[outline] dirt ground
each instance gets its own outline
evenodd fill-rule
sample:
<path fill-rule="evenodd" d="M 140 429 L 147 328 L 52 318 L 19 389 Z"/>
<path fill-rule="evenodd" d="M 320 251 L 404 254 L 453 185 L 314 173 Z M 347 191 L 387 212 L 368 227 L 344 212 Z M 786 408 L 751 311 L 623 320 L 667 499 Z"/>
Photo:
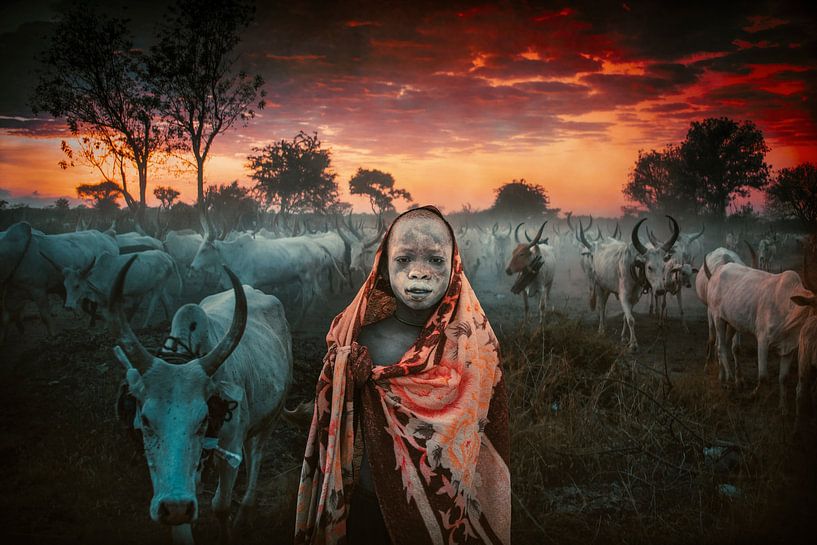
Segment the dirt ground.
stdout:
<path fill-rule="evenodd" d="M 115 417 L 114 403 L 123 372 L 112 356 L 113 339 L 100 324 L 90 330 L 85 317 L 76 316 L 60 308 L 55 298 L 52 305 L 61 333 L 49 338 L 32 311 L 27 317 L 24 335 L 12 330 L 3 348 L 0 369 L 0 464 L 2 468 L 0 507 L 3 543 L 170 543 L 170 530 L 150 521 L 148 507 L 152 492 L 141 445 L 131 440 Z M 304 430 L 280 423 L 267 446 L 261 474 L 256 518 L 239 541 L 243 543 L 289 543 L 293 532 L 293 506 L 306 436 Z M 696 300 L 693 289 L 684 291 L 689 334 L 682 331 L 674 301 L 669 302 L 670 318 L 665 330 L 659 328 L 648 314 L 645 298 L 635 308 L 640 351 L 631 356 L 632 362 L 663 372 L 664 360 L 672 377 L 702 376 L 713 393 L 720 391 L 714 374 L 704 375 L 703 368 L 707 331 L 703 306 Z M 353 292 L 323 297 L 311 308 L 308 320 L 294 333 L 295 383 L 288 406 L 311 397 L 325 347 L 324 338 L 330 320 L 351 300 Z M 474 285 L 500 341 L 520 327 L 522 301 L 508 291 L 513 280 L 481 271 Z M 561 264 L 557 271 L 552 307 L 592 330 L 597 326 L 596 316 L 588 308 L 578 263 Z M 212 475 L 205 475 L 200 496 L 200 518 L 193 528 L 197 543 L 217 543 L 217 525 L 208 508 L 216 484 Z M 165 321 L 137 332 L 146 347 L 157 347 L 170 327 Z M 608 307 L 608 336 L 617 342 L 621 324 L 620 307 L 613 299 Z M 744 375 L 752 382 L 756 374 L 751 343 L 746 344 L 743 363 Z M 243 470 L 234 497 L 236 507 L 243 488 Z M 522 519 L 515 504 L 514 524 Z M 186 300 L 194 300 L 202 294 L 187 294 Z M 769 412 L 775 413 L 775 402 L 770 402 Z M 600 495 L 617 493 L 609 490 Z"/>

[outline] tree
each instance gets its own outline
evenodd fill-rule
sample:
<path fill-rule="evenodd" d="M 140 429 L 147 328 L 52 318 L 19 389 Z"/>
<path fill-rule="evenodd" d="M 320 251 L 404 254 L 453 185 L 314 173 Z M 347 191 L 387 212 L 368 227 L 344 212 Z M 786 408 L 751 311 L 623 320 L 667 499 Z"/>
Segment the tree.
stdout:
<path fill-rule="evenodd" d="M 175 200 L 179 197 L 180 192 L 168 186 L 157 186 L 153 192 L 154 196 L 159 200 L 163 209 L 168 210 L 172 207 Z"/>
<path fill-rule="evenodd" d="M 727 118 L 709 118 L 699 122 L 693 122 L 679 150 L 686 174 L 690 177 L 689 183 L 694 186 L 698 204 L 701 210 L 717 219 L 724 220 L 729 205 L 736 196 L 747 197 L 750 189 L 762 189 L 767 185 L 769 177 L 769 166 L 765 162 L 765 155 L 769 150 L 762 133 L 750 120 L 739 123 Z"/>
<path fill-rule="evenodd" d="M 62 197 L 55 200 L 53 205 L 56 210 L 62 212 L 68 211 L 70 208 L 70 203 L 67 198 Z"/>
<path fill-rule="evenodd" d="M 394 188 L 395 180 L 391 174 L 375 169 L 370 170 L 359 168 L 349 181 L 350 193 L 354 195 L 363 195 L 368 196 L 373 213 L 380 215 L 384 212 L 396 210 L 392 200 L 403 199 L 409 203 L 413 200 L 409 192 L 403 189 Z"/>
<path fill-rule="evenodd" d="M 650 213 L 669 213 L 682 218 L 694 213 L 697 208 L 697 199 L 694 186 L 689 183 L 690 177 L 686 175 L 679 146 L 669 145 L 662 151 L 651 150 L 647 153 L 640 149 L 635 165 L 630 174 L 628 183 L 624 186 L 623 193 L 629 200 L 643 205 Z"/>
<path fill-rule="evenodd" d="M 168 135 L 161 125 L 153 123 L 157 113 L 158 101 L 148 88 L 141 56 L 134 48 L 125 20 L 105 17 L 96 13 L 87 5 L 80 3 L 70 8 L 58 23 L 51 40 L 41 59 L 44 65 L 32 98 L 32 108 L 35 114 L 43 110 L 56 117 L 65 119 L 72 134 L 77 137 L 80 151 L 77 155 L 67 143 L 61 143 L 67 159 L 59 163 L 62 168 L 73 166 L 75 158 L 98 169 L 106 182 L 114 184 L 113 177 L 118 175 L 122 183 L 122 192 L 129 207 L 136 210 L 138 218 L 144 210 L 149 163 L 154 155 L 165 146 Z M 139 193 L 138 206 L 128 191 L 125 170 L 126 164 L 132 164 L 138 173 Z"/>
<path fill-rule="evenodd" d="M 82 184 L 76 187 L 78 197 L 86 201 L 99 211 L 103 218 L 107 217 L 114 213 L 119 207 L 117 200 L 123 189 L 117 184 L 110 181 L 105 181 L 95 184 Z"/>
<path fill-rule="evenodd" d="M 247 168 L 251 171 L 250 177 L 256 182 L 252 189 L 266 211 L 272 206 L 278 206 L 281 214 L 285 216 L 294 212 L 312 211 L 318 213 L 325 213 L 338 199 L 338 188 L 335 173 L 330 172 L 331 162 L 331 151 L 322 149 L 316 132 L 309 136 L 302 131 L 290 141 L 284 140 L 261 148 L 253 147 L 255 154 L 248 156 Z"/>
<path fill-rule="evenodd" d="M 491 212 L 502 215 L 510 215 L 520 217 L 541 216 L 547 213 L 550 200 L 546 190 L 542 185 L 529 183 L 523 178 L 505 184 L 494 190 L 496 194 L 495 200 L 490 210 Z"/>
<path fill-rule="evenodd" d="M 231 184 L 208 188 L 205 195 L 205 200 L 208 212 L 208 216 L 220 234 L 226 234 L 241 227 L 243 222 L 248 218 L 254 218 L 258 210 L 257 202 L 251 197 L 249 189 L 239 186 L 237 181 L 233 181 Z"/>
<path fill-rule="evenodd" d="M 766 190 L 767 202 L 767 209 L 774 215 L 781 217 L 797 217 L 807 229 L 817 229 L 817 167 L 812 163 L 803 163 L 792 168 L 784 168 L 778 171 L 773 182 Z"/>
<path fill-rule="evenodd" d="M 151 48 L 150 63 L 152 80 L 156 87 L 156 95 L 160 97 L 162 114 L 175 136 L 185 139 L 194 158 L 197 171 L 197 201 L 200 211 L 204 212 L 204 165 L 217 135 L 228 130 L 237 122 L 247 123 L 255 114 L 254 108 L 263 109 L 265 92 L 261 88 L 264 82 L 261 76 L 250 77 L 245 71 L 235 69 L 237 58 L 232 52 L 240 41 L 239 32 L 248 26 L 253 17 L 253 8 L 241 0 L 177 0 L 159 30 L 158 43 Z"/>

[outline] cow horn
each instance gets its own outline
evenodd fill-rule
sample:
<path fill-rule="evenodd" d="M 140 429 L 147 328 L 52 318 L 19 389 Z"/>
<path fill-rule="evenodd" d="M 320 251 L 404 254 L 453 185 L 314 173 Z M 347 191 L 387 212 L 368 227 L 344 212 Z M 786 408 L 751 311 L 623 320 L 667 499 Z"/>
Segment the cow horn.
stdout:
<path fill-rule="evenodd" d="M 498 228 L 499 227 L 497 222 L 495 222 L 492 227 L 492 229 L 491 231 L 492 235 L 496 235 Z"/>
<path fill-rule="evenodd" d="M 527 228 L 525 228 L 524 231 L 525 236 L 528 243 L 531 243 L 532 241 L 532 240 L 529 235 L 527 231 Z"/>
<path fill-rule="evenodd" d="M 592 228 L 593 222 L 594 221 L 592 215 L 593 214 L 589 215 L 589 220 L 590 220 L 588 225 L 586 229 L 588 230 Z"/>
<path fill-rule="evenodd" d="M 524 222 L 522 222 L 518 224 L 514 232 L 515 239 L 517 244 L 521 244 L 521 242 L 518 235 L 519 228 L 523 225 L 524 225 Z"/>
<path fill-rule="evenodd" d="M 680 229 L 678 224 L 675 219 L 671 216 L 667 215 L 666 217 L 671 221 L 673 228 L 673 234 L 668 241 L 663 244 L 662 249 L 665 252 L 669 252 L 672 248 L 676 241 L 680 233 Z"/>
<path fill-rule="evenodd" d="M 643 218 L 637 222 L 632 231 L 631 236 L 632 243 L 635 248 L 639 254 L 643 255 L 647 253 L 647 249 L 641 242 L 639 238 L 638 233 L 641 224 L 645 222 L 647 218 Z"/>
<path fill-rule="evenodd" d="M 89 275 L 95 264 L 96 258 L 96 256 L 94 256 L 91 262 L 85 267 L 79 273 L 81 277 L 86 277 Z"/>
<path fill-rule="evenodd" d="M 712 273 L 708 266 L 706 258 L 706 256 L 703 261 L 703 266 L 707 279 L 711 279 Z"/>
<path fill-rule="evenodd" d="M 701 229 L 698 233 L 690 237 L 689 241 L 690 243 L 703 235 L 705 230 L 705 224 L 702 224 Z"/>
<path fill-rule="evenodd" d="M 620 235 L 621 234 L 620 230 L 620 226 L 618 221 L 617 221 L 614 233 L 613 232 L 612 238 L 613 238 L 617 239 Z"/>
<path fill-rule="evenodd" d="M 506 238 L 510 236 L 513 229 L 512 223 L 509 222 L 509 230 L 507 235 L 505 235 Z"/>
<path fill-rule="evenodd" d="M 587 240 L 584 233 L 584 227 L 582 221 L 580 220 L 579 238 L 580 242 L 592 252 L 593 248 L 592 247 Z"/>
<path fill-rule="evenodd" d="M 752 267 L 756 269 L 758 268 L 758 260 L 756 252 L 748 241 L 744 239 L 744 243 L 748 248 L 751 255 L 751 257 Z"/>
<path fill-rule="evenodd" d="M 548 223 L 547 219 L 541 226 L 532 242 L 531 240 L 528 248 L 531 248 L 539 243 L 542 234 L 546 224 Z M 526 231 L 526 235 L 527 237 L 527 233 Z"/>
<path fill-rule="evenodd" d="M 110 322 L 113 335 L 118 340 L 129 360 L 140 371 L 144 371 L 152 365 L 153 357 L 140 342 L 127 321 L 122 307 L 123 291 L 127 272 L 139 255 L 135 253 L 125 264 L 118 273 L 112 288 L 109 300 L 109 311 L 112 318 Z"/>
<path fill-rule="evenodd" d="M 566 216 L 566 220 L 568 225 L 571 230 L 571 231 L 575 232 L 576 231 L 571 221 L 572 213 L 573 212 L 567 212 Z"/>
<path fill-rule="evenodd" d="M 596 240 L 597 242 L 601 240 L 602 240 L 603 236 L 600 226 L 597 225 L 597 235 Z"/>
<path fill-rule="evenodd" d="M 208 376 L 212 376 L 237 347 L 243 335 L 247 321 L 247 302 L 246 295 L 239 279 L 228 267 L 224 266 L 224 270 L 228 275 L 232 284 L 235 296 L 235 304 L 233 318 L 231 326 L 229 330 L 216 347 L 198 360 L 201 365 Z"/>

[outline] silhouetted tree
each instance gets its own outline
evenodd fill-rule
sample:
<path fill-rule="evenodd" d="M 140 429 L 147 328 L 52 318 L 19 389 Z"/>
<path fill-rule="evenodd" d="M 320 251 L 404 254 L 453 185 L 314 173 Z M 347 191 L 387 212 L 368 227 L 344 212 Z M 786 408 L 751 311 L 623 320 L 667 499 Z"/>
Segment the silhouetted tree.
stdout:
<path fill-rule="evenodd" d="M 760 130 L 750 120 L 739 123 L 727 118 L 707 118 L 700 122 L 693 122 L 680 149 L 685 175 L 689 176 L 688 183 L 694 187 L 698 205 L 702 211 L 718 219 L 723 219 L 730 203 L 736 196 L 747 197 L 751 189 L 762 189 L 769 181 L 769 167 L 765 162 L 765 154 L 769 149 Z"/>
<path fill-rule="evenodd" d="M 359 168 L 349 181 L 350 193 L 354 195 L 364 195 L 368 197 L 373 213 L 380 215 L 384 212 L 396 210 L 392 202 L 396 199 L 403 199 L 410 203 L 413 199 L 407 190 L 395 188 L 395 180 L 391 174 L 375 169 L 370 170 Z"/>
<path fill-rule="evenodd" d="M 243 224 L 255 218 L 258 210 L 258 204 L 250 195 L 250 189 L 239 186 L 237 181 L 233 181 L 231 184 L 208 187 L 205 196 L 205 200 L 208 212 L 208 216 L 221 235 L 225 235 L 231 231 L 248 226 Z"/>
<path fill-rule="evenodd" d="M 63 212 L 70 210 L 70 203 L 67 198 L 62 197 L 55 200 L 53 205 L 56 210 Z"/>
<path fill-rule="evenodd" d="M 792 168 L 784 168 L 778 171 L 773 181 L 766 191 L 768 211 L 775 215 L 781 217 L 797 217 L 808 229 L 817 229 L 817 167 L 812 163 L 803 163 Z"/>
<path fill-rule="evenodd" d="M 496 194 L 495 201 L 490 209 L 492 213 L 519 217 L 542 216 L 547 213 L 550 200 L 546 190 L 543 186 L 530 183 L 523 179 L 515 180 L 505 184 L 494 190 Z"/>
<path fill-rule="evenodd" d="M 106 219 L 112 216 L 119 207 L 117 201 L 123 189 L 116 183 L 109 181 L 105 181 L 95 184 L 82 184 L 76 187 L 77 196 L 92 205 L 99 212 L 102 218 Z"/>
<path fill-rule="evenodd" d="M 216 136 L 228 130 L 237 122 L 245 123 L 255 115 L 254 108 L 263 109 L 265 92 L 261 88 L 264 82 L 260 74 L 252 77 L 242 70 L 236 70 L 237 57 L 233 52 L 240 40 L 240 33 L 252 21 L 254 9 L 246 2 L 235 0 L 176 0 L 159 29 L 158 43 L 151 49 L 150 61 L 152 81 L 161 100 L 162 115 L 168 122 L 175 136 L 183 138 L 193 156 L 197 173 L 197 202 L 200 210 L 204 211 L 204 165 Z"/>
<path fill-rule="evenodd" d="M 256 182 L 252 189 L 266 211 L 272 206 L 279 206 L 279 212 L 285 216 L 291 213 L 308 211 L 325 214 L 338 198 L 338 188 L 335 173 L 330 172 L 331 162 L 331 151 L 321 149 L 321 144 L 315 132 L 311 137 L 302 131 L 290 141 L 285 140 L 260 148 L 252 148 L 256 155 L 248 156 L 247 168 L 251 171 L 250 177 Z"/>
<path fill-rule="evenodd" d="M 157 186 L 153 192 L 154 196 L 159 200 L 163 209 L 170 209 L 173 205 L 174 201 L 179 197 L 180 192 L 168 186 Z"/>
<path fill-rule="evenodd" d="M 668 145 L 663 151 L 651 150 L 647 152 L 640 150 L 635 165 L 630 173 L 629 182 L 624 186 L 623 193 L 628 199 L 644 206 L 650 213 L 670 213 L 680 218 L 692 214 L 697 208 L 695 190 L 686 174 L 679 146 Z"/>
<path fill-rule="evenodd" d="M 62 168 L 72 167 L 75 159 L 97 168 L 107 182 L 114 183 L 113 176 L 121 177 L 123 196 L 131 209 L 141 216 L 144 209 L 149 164 L 154 155 L 166 144 L 167 132 L 154 121 L 159 103 L 146 84 L 141 55 L 134 48 L 125 20 L 100 15 L 87 5 L 80 3 L 69 8 L 57 24 L 49 44 L 41 58 L 44 67 L 31 100 L 34 113 L 45 111 L 58 118 L 65 118 L 71 133 L 77 137 L 80 150 L 78 154 L 64 141 L 62 147 L 68 159 L 59 163 Z M 138 173 L 139 193 L 138 207 L 128 191 L 124 168 L 131 163 Z"/>

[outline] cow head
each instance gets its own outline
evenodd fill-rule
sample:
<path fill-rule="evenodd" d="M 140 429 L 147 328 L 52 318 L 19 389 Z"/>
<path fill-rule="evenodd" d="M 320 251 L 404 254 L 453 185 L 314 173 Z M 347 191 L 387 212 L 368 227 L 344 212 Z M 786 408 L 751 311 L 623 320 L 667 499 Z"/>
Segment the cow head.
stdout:
<path fill-rule="evenodd" d="M 238 279 L 232 271 L 225 267 L 233 287 L 235 302 L 233 319 L 229 331 L 212 350 L 183 364 L 173 364 L 150 354 L 136 337 L 122 311 L 122 293 L 126 275 L 136 256 L 125 264 L 118 274 L 112 290 L 109 309 L 112 317 L 112 330 L 120 344 L 114 348 L 115 355 L 125 368 L 128 391 L 138 405 L 136 425 L 141 428 L 145 454 L 153 486 L 154 494 L 150 504 L 150 516 L 154 521 L 169 525 L 188 524 L 198 517 L 196 489 L 205 434 L 208 426 L 208 400 L 215 395 L 229 401 L 241 402 L 244 390 L 232 383 L 212 380 L 213 375 L 238 345 L 247 321 L 247 298 Z M 206 334 L 207 322 L 205 315 L 188 309 L 174 317 L 174 328 L 186 322 L 183 327 L 200 339 Z"/>
<path fill-rule="evenodd" d="M 90 278 L 96 261 L 95 257 L 85 268 L 63 267 L 62 272 L 64 279 L 63 283 L 66 291 L 65 308 L 69 310 L 76 310 L 83 299 L 89 299 L 95 301 L 99 301 L 104 294 L 93 283 Z"/>
<path fill-rule="evenodd" d="M 527 243 L 522 243 L 518 236 L 518 231 L 522 224 L 521 222 L 517 227 L 515 233 L 517 245 L 513 251 L 510 260 L 507 265 L 505 271 L 507 275 L 518 273 L 525 269 L 531 262 L 534 257 L 538 254 L 538 250 L 535 250 L 536 245 L 540 243 L 541 236 L 547 221 L 545 221 L 540 228 L 534 238 Z"/>
<path fill-rule="evenodd" d="M 645 222 L 646 218 L 641 219 L 634 227 L 631 234 L 632 243 L 637 253 L 635 259 L 636 267 L 643 268 L 644 276 L 656 295 L 663 295 L 666 291 L 666 264 L 672 257 L 672 248 L 678 237 L 680 230 L 678 224 L 671 216 L 667 216 L 673 225 L 673 235 L 660 246 L 649 248 L 645 247 L 641 242 L 638 235 L 641 224 Z"/>

